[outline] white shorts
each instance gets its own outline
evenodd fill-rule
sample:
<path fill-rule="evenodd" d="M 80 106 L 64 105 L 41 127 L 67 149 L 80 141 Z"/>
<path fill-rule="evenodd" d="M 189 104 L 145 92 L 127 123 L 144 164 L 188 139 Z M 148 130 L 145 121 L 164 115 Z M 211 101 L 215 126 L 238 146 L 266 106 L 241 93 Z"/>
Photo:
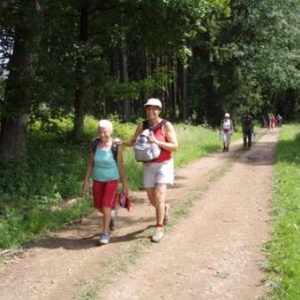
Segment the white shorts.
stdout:
<path fill-rule="evenodd" d="M 156 183 L 160 183 L 169 184 L 173 185 L 174 181 L 174 162 L 172 158 L 171 159 L 161 163 L 153 163 L 149 162 L 147 163 L 143 163 L 144 183 L 144 188 L 154 188 Z"/>
<path fill-rule="evenodd" d="M 223 130 L 222 135 L 222 140 L 224 143 L 228 143 L 228 145 L 231 141 L 231 131 L 225 132 Z"/>

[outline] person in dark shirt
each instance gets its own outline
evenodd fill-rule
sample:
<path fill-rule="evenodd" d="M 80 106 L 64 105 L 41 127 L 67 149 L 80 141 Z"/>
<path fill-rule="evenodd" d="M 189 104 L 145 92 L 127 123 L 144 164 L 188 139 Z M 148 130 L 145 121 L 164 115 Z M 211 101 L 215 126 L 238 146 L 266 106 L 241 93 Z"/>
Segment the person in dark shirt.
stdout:
<path fill-rule="evenodd" d="M 251 149 L 252 139 L 252 135 L 254 131 L 253 120 L 248 110 L 247 109 L 242 117 L 242 123 L 243 141 L 244 149 Z"/>

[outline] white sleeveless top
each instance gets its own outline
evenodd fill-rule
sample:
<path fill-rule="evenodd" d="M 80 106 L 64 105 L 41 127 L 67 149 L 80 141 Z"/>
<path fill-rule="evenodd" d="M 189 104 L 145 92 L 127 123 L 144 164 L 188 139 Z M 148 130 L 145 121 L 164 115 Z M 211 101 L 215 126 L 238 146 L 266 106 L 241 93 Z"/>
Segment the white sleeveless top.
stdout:
<path fill-rule="evenodd" d="M 231 128 L 231 120 L 230 119 L 226 120 L 225 122 L 225 119 L 222 126 L 224 131 L 229 131 Z"/>

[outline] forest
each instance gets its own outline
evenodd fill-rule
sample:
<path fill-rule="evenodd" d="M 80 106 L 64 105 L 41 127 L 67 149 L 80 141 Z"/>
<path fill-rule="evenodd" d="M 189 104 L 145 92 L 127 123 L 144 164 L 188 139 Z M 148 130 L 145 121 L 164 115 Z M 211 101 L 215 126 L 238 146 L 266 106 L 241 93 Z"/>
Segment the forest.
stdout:
<path fill-rule="evenodd" d="M 300 38 L 299 0 L 109 0 L 105 1 L 89 0 L 2 0 L 0 4 L 0 60 L 1 64 L 0 87 L 0 158 L 4 162 L 26 158 L 28 143 L 28 129 L 38 121 L 45 133 L 55 130 L 55 120 L 72 119 L 72 128 L 68 136 L 70 141 L 80 142 L 83 137 L 85 116 L 93 116 L 99 119 L 113 116 L 124 123 L 135 122 L 143 116 L 143 104 L 148 97 L 159 97 L 164 105 L 164 117 L 176 122 L 191 122 L 196 125 L 203 124 L 212 128 L 218 125 L 225 111 L 230 113 L 237 121 L 244 109 L 249 109 L 258 122 L 269 112 L 282 114 L 284 121 L 294 121 L 300 118 L 299 94 Z"/>

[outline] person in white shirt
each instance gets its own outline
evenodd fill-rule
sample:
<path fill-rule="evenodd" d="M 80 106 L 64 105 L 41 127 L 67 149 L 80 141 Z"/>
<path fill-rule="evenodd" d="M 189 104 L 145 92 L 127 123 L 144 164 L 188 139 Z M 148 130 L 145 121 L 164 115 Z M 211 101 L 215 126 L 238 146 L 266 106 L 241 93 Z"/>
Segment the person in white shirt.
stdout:
<path fill-rule="evenodd" d="M 233 134 L 234 130 L 232 120 L 230 119 L 230 115 L 229 113 L 225 113 L 224 118 L 221 122 L 220 128 L 220 132 L 221 140 L 223 143 L 223 152 L 227 151 L 228 153 L 231 140 L 231 135 Z"/>

